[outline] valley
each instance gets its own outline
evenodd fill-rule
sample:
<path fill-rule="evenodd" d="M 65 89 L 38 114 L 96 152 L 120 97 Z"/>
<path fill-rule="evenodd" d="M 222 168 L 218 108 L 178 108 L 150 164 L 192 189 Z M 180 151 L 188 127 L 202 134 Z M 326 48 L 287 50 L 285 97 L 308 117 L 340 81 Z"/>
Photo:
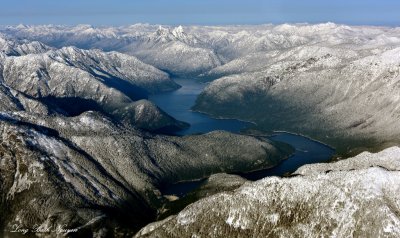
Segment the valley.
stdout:
<path fill-rule="evenodd" d="M 399 195 L 400 77 L 400 29 L 391 27 L 341 25 L 329 22 L 321 24 L 304 24 L 212 26 L 164 26 L 145 24 L 112 27 L 39 25 L 1 26 L 0 34 L 0 236 L 14 237 L 12 230 L 16 227 L 28 229 L 29 236 L 55 237 L 54 231 L 39 235 L 32 227 L 53 231 L 60 227 L 79 230 L 77 234 L 69 233 L 61 234 L 66 236 L 131 237 L 179 237 L 202 236 L 222 237 L 307 236 L 327 236 L 396 237 L 400 235 Z"/>
<path fill-rule="evenodd" d="M 174 81 L 182 87 L 174 91 L 152 95 L 148 98 L 164 111 L 178 120 L 186 122 L 190 124 L 189 128 L 176 131 L 176 135 L 187 135 L 211 132 L 217 130 L 229 131 L 235 133 L 243 132 L 254 124 L 233 119 L 214 119 L 205 114 L 194 111 L 192 109 L 198 96 L 207 85 L 195 79 L 183 78 L 185 79 L 174 79 Z M 283 142 L 292 146 L 295 150 L 293 154 L 278 165 L 274 167 L 247 173 L 238 173 L 245 178 L 254 181 L 269 176 L 282 176 L 293 172 L 302 165 L 329 161 L 335 153 L 335 150 L 323 144 L 301 136 L 282 132 L 267 136 L 260 136 L 259 138 L 265 137 L 273 141 Z M 201 185 L 205 178 L 201 180 L 182 182 L 163 188 L 162 192 L 167 195 L 171 195 L 181 197 L 192 191 Z"/>

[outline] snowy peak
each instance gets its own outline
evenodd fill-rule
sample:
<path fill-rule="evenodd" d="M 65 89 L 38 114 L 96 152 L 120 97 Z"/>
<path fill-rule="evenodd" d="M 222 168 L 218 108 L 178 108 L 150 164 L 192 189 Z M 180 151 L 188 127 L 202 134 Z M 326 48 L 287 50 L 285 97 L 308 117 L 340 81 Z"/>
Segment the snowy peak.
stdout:
<path fill-rule="evenodd" d="M 175 40 L 174 39 L 173 35 L 172 35 L 170 30 L 161 26 L 159 26 L 158 30 L 154 33 L 149 35 L 148 38 L 150 41 L 154 41 L 156 43 L 165 43 L 171 41 Z"/>
<path fill-rule="evenodd" d="M 172 30 L 172 34 L 177 38 L 183 38 L 187 37 L 187 36 L 184 31 L 182 26 L 179 26 L 177 27 Z"/>
<path fill-rule="evenodd" d="M 156 32 L 153 33 L 147 36 L 147 39 L 155 42 L 156 43 L 165 43 L 173 41 L 179 41 L 186 44 L 192 45 L 198 43 L 198 39 L 192 35 L 188 35 L 184 30 L 182 26 L 179 26 L 172 29 L 159 26 L 159 27 Z"/>
<path fill-rule="evenodd" d="M 18 56 L 30 54 L 34 54 L 43 53 L 48 51 L 52 49 L 52 48 L 40 42 L 36 41 L 28 42 L 30 41 L 23 40 L 19 41 L 19 40 L 10 39 L 6 36 L 4 36 L 0 34 L 0 52 L 1 52 L 6 55 L 11 56 Z"/>
<path fill-rule="evenodd" d="M 167 36 L 169 34 L 169 30 L 168 29 L 163 27 L 162 28 L 161 24 L 156 32 L 156 35 L 161 36 Z"/>
<path fill-rule="evenodd" d="M 15 27 L 15 28 L 21 30 L 29 28 L 27 27 L 29 26 L 22 24 L 20 24 Z"/>
<path fill-rule="evenodd" d="M 122 108 L 131 107 L 132 102 L 145 97 L 149 93 L 169 91 L 180 87 L 170 79 L 167 74 L 153 67 L 142 62 L 135 57 L 115 52 L 104 52 L 100 50 L 84 50 L 71 46 L 58 49 L 54 49 L 44 53 L 9 57 L 5 56 L 4 63 L 0 64 L 5 85 L 22 94 L 26 95 L 34 100 L 42 102 L 55 112 L 68 116 L 74 116 L 88 110 L 106 112 L 114 117 L 118 121 L 133 121 L 125 120 L 126 116 L 114 111 Z M 5 108 L 10 111 L 20 110 L 10 108 L 7 104 L 12 104 L 7 102 L 0 104 L 0 109 Z M 175 120 L 169 118 L 167 123 L 174 124 Z M 154 123 L 152 129 L 159 125 L 165 125 Z M 155 120 L 162 117 L 154 117 Z M 73 108 L 69 106 L 75 104 Z"/>

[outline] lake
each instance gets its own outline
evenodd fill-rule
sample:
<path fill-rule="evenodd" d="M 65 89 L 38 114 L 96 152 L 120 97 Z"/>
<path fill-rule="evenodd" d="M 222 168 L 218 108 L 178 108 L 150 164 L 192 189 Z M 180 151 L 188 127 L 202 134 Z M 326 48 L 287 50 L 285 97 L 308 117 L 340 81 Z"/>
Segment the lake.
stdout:
<path fill-rule="evenodd" d="M 176 132 L 177 135 L 187 135 L 199 133 L 205 133 L 217 130 L 223 130 L 238 133 L 243 129 L 249 127 L 252 123 L 231 119 L 217 119 L 211 118 L 207 115 L 199 112 L 191 111 L 191 107 L 195 104 L 196 98 L 206 85 L 205 83 L 200 83 L 191 79 L 174 79 L 175 82 L 182 86 L 180 89 L 170 92 L 153 95 L 149 95 L 149 100 L 155 103 L 159 107 L 176 119 L 189 123 L 191 125 L 189 128 Z"/>
<path fill-rule="evenodd" d="M 170 115 L 177 119 L 188 123 L 191 125 L 189 128 L 176 132 L 176 135 L 188 135 L 200 133 L 205 133 L 216 130 L 223 130 L 237 133 L 251 126 L 251 123 L 232 119 L 220 119 L 212 118 L 205 114 L 190 110 L 195 103 L 197 97 L 206 86 L 206 84 L 198 82 L 192 79 L 174 79 L 174 81 L 182 86 L 181 88 L 176 91 L 152 95 L 148 99 L 153 102 Z M 247 173 L 238 174 L 249 180 L 258 180 L 268 176 L 281 176 L 287 173 L 293 172 L 303 165 L 313 163 L 325 162 L 331 159 L 335 152 L 332 148 L 317 141 L 302 136 L 283 132 L 266 137 L 270 140 L 284 142 L 291 145 L 295 148 L 295 153 L 289 158 L 281 162 L 280 164 L 273 168 Z M 202 184 L 204 180 L 199 181 L 191 181 L 178 183 L 162 189 L 161 193 L 179 196 L 183 196 L 187 193 L 195 189 Z"/>

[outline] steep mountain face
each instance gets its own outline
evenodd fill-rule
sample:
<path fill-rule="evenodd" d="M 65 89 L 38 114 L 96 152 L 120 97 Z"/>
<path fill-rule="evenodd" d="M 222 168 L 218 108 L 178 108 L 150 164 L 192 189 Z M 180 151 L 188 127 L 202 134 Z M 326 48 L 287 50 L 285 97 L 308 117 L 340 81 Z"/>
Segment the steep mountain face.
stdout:
<path fill-rule="evenodd" d="M 82 50 L 71 46 L 57 50 L 51 50 L 42 54 L 32 54 L 16 57 L 6 57 L 3 61 L 3 79 L 5 84 L 21 97 L 24 97 L 23 101 L 29 100 L 39 102 L 49 108 L 54 112 L 74 116 L 88 110 L 96 110 L 112 115 L 115 119 L 124 123 L 132 123 L 141 128 L 151 130 L 161 130 L 165 128 L 183 128 L 187 126 L 185 123 L 179 122 L 162 112 L 158 107 L 147 101 L 135 102 L 135 101 L 146 97 L 148 93 L 164 92 L 180 87 L 175 83 L 164 73 L 149 65 L 142 63 L 134 57 L 114 52 L 107 53 L 97 50 Z M 147 113 L 146 117 L 140 114 L 144 109 Z M 44 108 L 41 112 L 48 113 Z"/>
<path fill-rule="evenodd" d="M 128 82 L 150 93 L 159 93 L 173 90 L 178 88 L 179 86 L 170 79 L 167 74 L 150 65 L 148 65 L 142 62 L 135 57 L 115 52 L 110 52 L 106 53 L 99 50 L 83 50 L 73 47 L 65 47 L 57 51 L 49 52 L 50 57 L 59 61 L 65 64 L 69 64 L 91 73 L 91 74 L 100 78 L 118 78 Z"/>
<path fill-rule="evenodd" d="M 97 50 L 83 50 L 72 47 L 66 47 L 59 50 L 50 51 L 44 54 L 34 55 L 28 55 L 20 57 L 11 57 L 6 59 L 4 73 L 5 80 L 20 82 L 24 78 L 30 76 L 34 78 L 32 85 L 39 80 L 48 81 L 53 79 L 50 76 L 52 71 L 59 70 L 73 71 L 69 75 L 80 73 L 88 74 L 88 77 L 95 78 L 91 80 L 102 82 L 108 86 L 113 87 L 122 92 L 123 86 L 130 87 L 137 87 L 143 90 L 151 93 L 160 92 L 176 89 L 178 86 L 168 78 L 168 75 L 149 65 L 143 63 L 133 57 L 114 52 L 107 53 Z M 10 75 L 20 69 L 24 74 L 20 76 Z M 109 82 L 111 78 L 116 78 L 112 81 L 124 81 L 116 85 Z M 42 87 L 40 90 L 35 88 L 30 90 L 43 91 L 47 91 Z M 37 92 L 30 91 L 29 94 L 37 94 Z M 137 97 L 143 96 L 139 94 Z M 74 91 L 79 91 L 75 88 Z"/>
<path fill-rule="evenodd" d="M 123 52 L 136 56 L 145 62 L 163 70 L 165 70 L 175 75 L 184 76 L 196 76 L 201 73 L 213 69 L 221 64 L 220 60 L 216 54 L 204 44 L 195 36 L 186 34 L 181 26 L 173 29 L 169 29 L 160 27 L 155 33 L 140 37 L 132 44 L 120 49 Z"/>
<path fill-rule="evenodd" d="M 0 52 L 10 56 L 14 55 L 15 56 L 25 55 L 30 54 L 34 54 L 43 53 L 48 51 L 52 49 L 52 48 L 42 43 L 37 41 L 33 41 L 31 42 L 26 40 L 18 41 L 11 39 L 0 34 Z"/>
<path fill-rule="evenodd" d="M 366 27 L 351 27 L 332 24 L 299 26 L 283 25 L 270 28 L 269 31 L 288 36 L 297 36 L 308 40 L 301 45 L 289 44 L 296 47 L 288 47 L 284 43 L 281 48 L 269 45 L 270 50 L 255 52 L 237 58 L 204 74 L 205 80 L 221 77 L 210 84 L 199 97 L 194 109 L 220 117 L 232 117 L 255 122 L 260 130 L 283 130 L 304 134 L 334 146 L 339 153 L 346 154 L 353 150 L 361 151 L 367 148 L 384 148 L 388 142 L 398 142 L 400 131 L 398 120 L 399 111 L 397 105 L 398 92 L 397 87 L 400 61 L 397 57 L 400 45 L 398 29 Z"/>
<path fill-rule="evenodd" d="M 0 108 L 5 111 L 11 111 L 22 110 L 23 108 L 19 101 L 13 97 L 13 96 L 8 88 L 3 85 L 0 84 L 0 97 L 1 99 L 0 104 Z"/>
<path fill-rule="evenodd" d="M 398 56 L 400 48 L 385 50 L 368 55 L 341 48 L 316 47 L 310 48 L 306 47 L 297 48 L 280 54 L 272 58 L 268 68 L 258 71 L 238 74 L 221 78 L 211 83 L 199 97 L 196 103 L 195 109 L 218 116 L 237 117 L 256 122 L 260 128 L 267 130 L 285 130 L 305 134 L 335 146 L 342 152 L 358 146 L 372 146 L 389 141 L 397 141 L 400 131 L 398 121 L 400 113 L 398 109 L 400 60 Z M 343 148 L 346 140 L 351 142 Z M 290 57 L 290 60 L 281 60 L 285 57 Z M 238 105 L 242 110 L 237 110 Z"/>
<path fill-rule="evenodd" d="M 189 124 L 185 122 L 179 121 L 164 112 L 151 102 L 147 100 L 138 100 L 133 103 L 129 104 L 114 111 L 114 115 L 118 115 L 117 116 L 124 125 L 134 125 L 139 128 L 149 131 L 164 133 L 172 133 L 178 130 L 186 128 L 190 126 Z"/>
<path fill-rule="evenodd" d="M 4 84 L 3 74 L 2 74 L 4 66 L 3 65 L 7 56 L 4 54 L 0 53 L 0 109 L 2 112 L 19 111 L 26 111 L 32 113 L 37 113 L 45 115 L 49 114 L 50 112 L 49 108 L 45 105 L 40 102 L 17 91 L 11 88 Z"/>
<path fill-rule="evenodd" d="M 256 129 L 265 131 L 284 130 L 304 134 L 334 146 L 342 154 L 355 153 L 354 148 L 379 148 L 398 143 L 400 134 L 399 115 L 400 29 L 380 27 L 353 27 L 328 23 L 318 24 L 198 27 L 161 27 L 142 24 L 124 27 L 58 26 L 19 26 L 0 29 L 0 72 L 0 210 L 0 230 L 38 227 L 45 229 L 77 228 L 82 236 L 131 235 L 142 226 L 158 217 L 172 214 L 193 201 L 203 198 L 176 215 L 146 227 L 135 236 L 163 237 L 198 236 L 230 237 L 269 236 L 399 236 L 399 160 L 400 148 L 394 147 L 377 154 L 364 153 L 351 159 L 335 163 L 302 167 L 290 178 L 268 178 L 252 183 L 236 176 L 221 174 L 212 176 L 199 189 L 174 203 L 167 203 L 159 188 L 181 181 L 204 178 L 216 173 L 242 172 L 271 167 L 292 153 L 291 148 L 265 140 L 218 131 L 202 135 L 179 137 L 157 135 L 153 132 L 167 132 L 188 126 L 172 118 L 146 99 L 147 94 L 163 92 L 179 88 L 164 71 L 179 76 L 195 76 L 210 83 L 199 97 L 194 109 L 220 117 L 231 117 L 257 122 Z"/>
<path fill-rule="evenodd" d="M 248 171 L 274 166 L 293 152 L 291 147 L 265 140 L 219 131 L 202 135 L 179 137 L 157 135 L 145 131 L 173 131 L 189 125 L 176 120 L 145 99 L 146 93 L 159 93 L 180 87 L 170 79 L 167 74 L 130 56 L 115 52 L 106 53 L 99 50 L 82 50 L 72 46 L 59 49 L 50 49 L 43 53 L 33 52 L 25 55 L 0 53 L 0 142 L 0 212 L 0 235 L 10 236 L 22 233 L 33 235 L 52 236 L 56 234 L 86 236 L 131 236 L 141 227 L 157 218 L 157 214 L 166 201 L 159 189 L 180 181 L 205 178 L 214 173 Z"/>
<path fill-rule="evenodd" d="M 9 27 L 3 30 L 4 34 L 9 34 L 15 37 L 23 39 L 37 40 L 59 48 L 65 46 L 73 45 L 85 49 L 99 48 L 108 51 L 114 50 L 138 57 L 141 60 L 158 68 L 178 76 L 196 76 L 201 73 L 205 72 L 221 64 L 219 57 L 208 44 L 194 34 L 186 33 L 182 26 L 171 28 L 159 27 L 139 24 L 127 27 L 110 28 L 95 28 L 86 25 L 82 25 L 70 28 L 66 27 L 52 26 L 31 26 Z"/>
<path fill-rule="evenodd" d="M 13 118 L 2 118 L 1 127 L 2 140 L 1 151 L 2 162 L 0 167 L 1 173 L 1 196 L 2 222 L 1 226 L 3 230 L 12 232 L 19 228 L 28 229 L 31 234 L 36 229 L 53 231 L 53 235 L 59 229 L 78 228 L 82 234 L 101 228 L 97 226 L 110 227 L 118 216 L 133 219 L 134 223 L 132 229 L 142 223 L 142 219 L 150 221 L 154 212 L 137 191 L 126 187 L 113 177 L 92 158 L 67 140 L 59 137 L 51 130 L 46 128 L 9 120 Z M 129 215 L 130 212 L 137 215 Z"/>
<path fill-rule="evenodd" d="M 345 237 L 353 236 L 372 237 L 396 237 L 400 235 L 400 224 L 398 195 L 400 191 L 400 186 L 398 182 L 400 175 L 400 148 L 393 147 L 376 154 L 363 153 L 353 158 L 330 164 L 320 164 L 308 165 L 300 168 L 289 178 L 266 178 L 252 183 L 248 182 L 233 192 L 221 193 L 201 200 L 190 205 L 178 214 L 157 223 L 148 225 L 139 232 L 135 237 L 186 237 L 190 236 L 229 237 L 308 237 L 324 236 Z"/>
<path fill-rule="evenodd" d="M 112 121 L 98 113 L 88 112 L 76 117 L 36 117 L 29 113 L 19 112 L 11 114 L 2 113 L 0 127 L 3 142 L 0 147 L 1 159 L 0 169 L 1 173 L 0 188 L 2 218 L 1 222 L 4 229 L 10 232 L 17 228 L 33 229 L 39 227 L 44 230 L 71 229 L 78 229 L 81 235 L 102 232 L 112 235 L 117 235 L 119 229 L 124 235 L 136 230 L 145 224 L 155 219 L 157 207 L 164 202 L 157 188 L 183 180 L 197 179 L 219 172 L 231 172 L 263 168 L 273 166 L 291 153 L 291 149 L 275 147 L 271 142 L 259 140 L 251 137 L 235 135 L 224 132 L 216 132 L 205 135 L 182 137 L 155 136 L 130 128 L 116 126 Z"/>

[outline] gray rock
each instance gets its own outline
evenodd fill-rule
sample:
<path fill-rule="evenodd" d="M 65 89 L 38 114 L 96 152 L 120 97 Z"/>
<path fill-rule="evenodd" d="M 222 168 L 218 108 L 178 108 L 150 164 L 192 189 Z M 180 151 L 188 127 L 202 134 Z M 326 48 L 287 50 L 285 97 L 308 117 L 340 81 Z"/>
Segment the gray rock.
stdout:
<path fill-rule="evenodd" d="M 114 52 L 106 53 L 96 50 L 86 51 L 71 47 L 53 50 L 43 54 L 33 54 L 17 57 L 4 57 L 1 70 L 3 72 L 5 88 L 14 94 L 14 101 L 20 105 L 18 109 L 46 115 L 54 113 L 74 116 L 88 110 L 96 110 L 113 115 L 114 119 L 122 123 L 130 123 L 139 128 L 155 131 L 162 130 L 166 128 L 177 129 L 187 127 L 185 123 L 176 121 L 150 102 L 143 100 L 138 102 L 134 101 L 146 97 L 146 92 L 162 92 L 180 87 L 175 83 L 164 73 L 151 66 L 145 64 L 133 57 Z M 6 108 L 13 104 L 4 100 L 4 111 L 17 110 L 16 108 Z M 146 114 L 141 113 L 143 110 Z"/>
<path fill-rule="evenodd" d="M 21 111 L 8 114 L 2 113 L 0 119 L 1 143 L 0 184 L 0 207 L 2 214 L 1 226 L 9 232 L 18 227 L 32 230 L 35 226 L 53 231 L 59 227 L 78 229 L 80 235 L 88 235 L 102 230 L 111 235 L 128 234 L 138 230 L 142 226 L 155 219 L 157 210 L 165 202 L 158 188 L 178 181 L 198 179 L 223 171 L 232 172 L 257 169 L 272 166 L 291 153 L 291 148 L 278 148 L 271 144 L 251 137 L 235 135 L 224 132 L 216 132 L 204 135 L 183 137 L 157 136 L 128 127 L 117 125 L 111 120 L 96 112 L 86 112 L 77 117 L 48 116 L 44 117 Z"/>
<path fill-rule="evenodd" d="M 334 146 L 340 154 L 345 154 L 356 148 L 376 148 L 381 149 L 386 142 L 397 142 L 400 134 L 400 128 L 397 122 L 399 117 L 398 98 L 400 97 L 398 88 L 400 61 L 398 57 L 400 48 L 385 50 L 379 53 L 366 55 L 359 50 L 357 55 L 353 49 L 345 49 L 338 47 L 328 47 L 321 43 L 319 47 L 305 45 L 288 51 L 278 52 L 265 67 L 254 72 L 247 72 L 224 77 L 214 81 L 205 89 L 196 102 L 194 109 L 217 116 L 223 117 L 238 118 L 255 122 L 259 129 L 268 131 L 277 130 L 289 131 L 309 136 Z"/>
<path fill-rule="evenodd" d="M 0 34 L 0 52 L 9 55 L 17 56 L 31 54 L 37 54 L 46 52 L 52 49 L 52 48 L 40 42 L 36 41 L 31 41 L 24 40 L 20 41 L 4 36 Z"/>
<path fill-rule="evenodd" d="M 280 178 L 276 177 L 266 178 L 252 183 L 248 182 L 232 193 L 225 192 L 201 200 L 190 205 L 178 214 L 161 221 L 149 225 L 142 229 L 135 237 L 290 237 L 312 237 L 323 236 L 346 237 L 396 237 L 400 236 L 399 198 L 400 186 L 398 182 L 400 175 L 400 148 L 393 147 L 376 154 L 363 153 L 353 158 L 335 163 L 309 165 L 302 167 L 296 172 L 297 176 L 289 178 Z"/>

